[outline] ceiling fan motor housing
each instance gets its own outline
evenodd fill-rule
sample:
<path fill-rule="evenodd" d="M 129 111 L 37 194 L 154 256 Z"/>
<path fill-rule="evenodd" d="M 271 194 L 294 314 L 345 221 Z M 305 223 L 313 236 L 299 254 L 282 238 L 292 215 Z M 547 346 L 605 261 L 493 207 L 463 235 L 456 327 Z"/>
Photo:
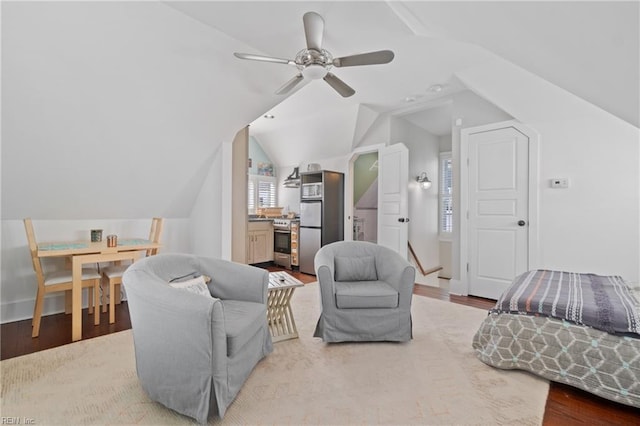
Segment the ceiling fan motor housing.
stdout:
<path fill-rule="evenodd" d="M 332 55 L 324 49 L 319 50 L 306 48 L 302 50 L 296 55 L 295 60 L 296 65 L 305 78 L 314 79 L 320 79 L 324 77 L 330 69 L 332 67 L 333 59 Z"/>

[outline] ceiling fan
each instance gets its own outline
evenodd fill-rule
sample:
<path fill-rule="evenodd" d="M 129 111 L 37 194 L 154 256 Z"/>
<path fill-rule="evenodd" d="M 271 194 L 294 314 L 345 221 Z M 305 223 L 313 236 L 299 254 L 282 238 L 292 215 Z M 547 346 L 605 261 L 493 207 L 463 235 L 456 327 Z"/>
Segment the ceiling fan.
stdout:
<path fill-rule="evenodd" d="M 268 62 L 291 65 L 295 65 L 299 69 L 299 73 L 277 90 L 275 94 L 286 94 L 306 78 L 314 80 L 321 78 L 325 81 L 343 97 L 348 97 L 354 94 L 355 90 L 329 71 L 333 67 L 346 67 L 389 63 L 394 59 L 394 53 L 389 50 L 384 50 L 335 58 L 326 50 L 322 48 L 324 21 L 320 15 L 314 12 L 306 12 L 303 17 L 303 22 L 306 39 L 307 47 L 299 52 L 293 60 L 243 53 L 234 53 L 235 56 L 241 59 Z"/>

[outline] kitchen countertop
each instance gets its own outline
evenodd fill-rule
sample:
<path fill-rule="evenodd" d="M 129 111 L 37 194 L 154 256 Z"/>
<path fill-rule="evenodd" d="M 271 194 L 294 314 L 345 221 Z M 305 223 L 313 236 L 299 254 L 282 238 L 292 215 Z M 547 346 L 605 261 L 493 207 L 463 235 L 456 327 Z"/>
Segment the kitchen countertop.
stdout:
<path fill-rule="evenodd" d="M 268 218 L 260 217 L 251 217 L 251 215 L 248 219 L 249 222 L 274 221 L 272 220 L 276 219 L 288 219 L 292 221 L 299 221 L 299 217 L 291 218 L 285 217 L 287 216 L 273 218 L 273 217 Z"/>

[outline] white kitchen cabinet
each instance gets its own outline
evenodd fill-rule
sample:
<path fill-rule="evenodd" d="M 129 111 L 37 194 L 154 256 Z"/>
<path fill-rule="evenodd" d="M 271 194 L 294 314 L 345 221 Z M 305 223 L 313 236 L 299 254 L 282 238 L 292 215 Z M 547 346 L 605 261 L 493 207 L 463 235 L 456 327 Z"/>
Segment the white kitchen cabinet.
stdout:
<path fill-rule="evenodd" d="M 248 225 L 247 263 L 254 264 L 273 261 L 274 259 L 274 253 L 273 249 L 274 243 L 273 238 L 273 225 L 272 221 L 250 221 Z"/>

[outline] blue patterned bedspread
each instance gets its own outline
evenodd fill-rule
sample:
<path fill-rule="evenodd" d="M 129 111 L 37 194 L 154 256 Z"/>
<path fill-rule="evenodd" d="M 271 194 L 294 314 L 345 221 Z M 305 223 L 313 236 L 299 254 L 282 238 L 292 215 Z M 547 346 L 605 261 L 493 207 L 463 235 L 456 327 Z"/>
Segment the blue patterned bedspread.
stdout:
<path fill-rule="evenodd" d="M 502 295 L 491 312 L 500 313 L 514 313 L 544 316 L 567 320 L 579 325 L 586 325 L 610 333 L 631 333 L 640 335 L 640 304 L 625 281 L 620 276 L 606 276 L 545 270 L 534 270 L 520 275 Z"/>

